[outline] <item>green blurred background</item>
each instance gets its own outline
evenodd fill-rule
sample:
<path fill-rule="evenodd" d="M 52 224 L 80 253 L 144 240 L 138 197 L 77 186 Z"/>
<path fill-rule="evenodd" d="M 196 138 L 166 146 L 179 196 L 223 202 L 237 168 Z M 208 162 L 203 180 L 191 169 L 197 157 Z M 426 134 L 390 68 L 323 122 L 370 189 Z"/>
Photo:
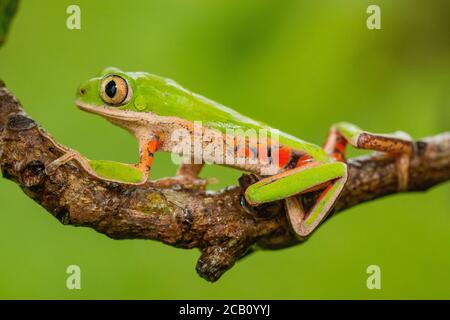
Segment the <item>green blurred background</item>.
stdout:
<path fill-rule="evenodd" d="M 100 118 L 77 110 L 74 106 L 74 93 L 80 82 L 95 75 L 105 66 L 116 66 L 128 71 L 146 71 L 173 78 L 190 89 L 309 141 L 322 143 L 330 125 L 339 120 L 351 121 L 370 131 L 389 132 L 402 129 L 416 138 L 450 130 L 450 1 L 440 1 L 326 1 L 210 0 L 74 1 L 44 1 L 26 0 L 21 3 L 6 44 L 0 49 L 0 76 L 21 101 L 30 114 L 62 143 L 76 149 L 89 158 L 114 160 L 131 163 L 137 162 L 137 145 L 131 136 Z M 153 241 L 129 240 L 115 241 L 87 228 L 65 227 L 31 200 L 12 182 L 0 179 L 0 298 L 144 298 L 155 299 L 178 298 L 256 298 L 279 299 L 331 298 L 450 298 L 450 214 L 449 185 L 441 185 L 425 193 L 397 195 L 361 205 L 331 219 L 305 244 L 284 250 L 259 252 L 240 262 L 216 283 L 211 284 L 198 277 L 194 268 L 199 251 L 176 249 Z M 202 175 L 217 176 L 221 181 L 217 188 L 235 183 L 240 172 L 210 165 Z M 82 273 L 82 290 L 66 289 L 66 267 L 71 264 L 80 265 Z M 156 178 L 175 174 L 168 154 L 158 154 L 152 174 Z M 380 265 L 382 274 L 382 290 L 368 290 L 366 268 L 372 264 Z M 367 30 L 368 4 L 380 4 L 382 16 L 382 30 Z M 81 30 L 67 30 L 66 7 L 75 3 L 81 7 Z"/>

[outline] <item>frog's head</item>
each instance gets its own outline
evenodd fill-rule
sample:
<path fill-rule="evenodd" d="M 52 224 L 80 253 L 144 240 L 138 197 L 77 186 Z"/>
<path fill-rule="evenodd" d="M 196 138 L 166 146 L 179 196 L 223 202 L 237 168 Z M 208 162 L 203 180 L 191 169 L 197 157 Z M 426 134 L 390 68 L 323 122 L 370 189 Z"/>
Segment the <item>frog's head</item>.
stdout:
<path fill-rule="evenodd" d="M 81 109 L 97 113 L 102 113 L 111 110 L 119 109 L 126 110 L 129 103 L 133 96 L 134 79 L 127 74 L 116 68 L 108 68 L 103 70 L 99 77 L 92 78 L 81 85 L 78 90 L 76 103 Z"/>
<path fill-rule="evenodd" d="M 143 112 L 147 113 L 147 118 L 151 115 L 158 115 L 160 110 L 164 107 L 165 85 L 167 85 L 167 80 L 157 76 L 141 72 L 124 72 L 116 68 L 109 67 L 103 70 L 100 76 L 91 79 L 82 84 L 78 90 L 76 104 L 82 110 L 100 115 L 123 127 L 128 127 L 127 123 L 134 123 L 143 117 Z"/>

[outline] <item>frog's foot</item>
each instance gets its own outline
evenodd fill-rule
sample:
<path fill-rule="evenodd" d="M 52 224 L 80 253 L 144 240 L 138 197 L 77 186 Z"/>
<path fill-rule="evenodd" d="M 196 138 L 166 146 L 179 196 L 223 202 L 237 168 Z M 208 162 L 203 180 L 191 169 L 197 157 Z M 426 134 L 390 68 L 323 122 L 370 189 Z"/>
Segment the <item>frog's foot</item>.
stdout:
<path fill-rule="evenodd" d="M 140 169 L 139 165 L 130 165 L 112 161 L 104 160 L 89 160 L 83 157 L 81 154 L 74 150 L 66 148 L 64 149 L 59 149 L 64 152 L 62 156 L 47 165 L 45 169 L 46 174 L 50 176 L 56 173 L 57 169 L 71 161 L 75 161 L 87 173 L 94 178 L 98 180 L 137 185 L 143 185 L 147 183 L 148 177 L 148 172 Z"/>
<path fill-rule="evenodd" d="M 86 159 L 81 156 L 78 152 L 70 149 L 68 149 L 66 153 L 46 166 L 45 171 L 47 175 L 54 175 L 57 169 L 63 165 L 73 160 L 75 160 L 80 163 L 81 166 L 87 171 L 91 172 L 91 170 L 88 163 Z"/>
<path fill-rule="evenodd" d="M 192 162 L 181 164 L 179 168 L 175 177 L 165 178 L 155 181 L 155 184 L 160 187 L 171 187 L 192 188 L 201 190 L 205 190 L 208 184 L 213 184 L 217 183 L 217 179 L 213 178 L 199 178 L 198 176 L 204 165 L 203 163 L 199 164 L 196 164 Z"/>
<path fill-rule="evenodd" d="M 398 178 L 398 190 L 403 191 L 407 190 L 409 181 L 409 170 L 411 154 L 413 152 L 414 146 L 413 140 L 411 136 L 407 133 L 402 131 L 397 131 L 387 136 L 395 140 L 396 139 L 407 145 L 407 151 L 395 154 L 396 167 L 398 172 L 397 174 Z"/>
<path fill-rule="evenodd" d="M 406 190 L 408 186 L 410 158 L 413 151 L 414 145 L 413 141 L 407 133 L 400 131 L 390 134 L 378 134 L 365 131 L 350 123 L 339 123 L 332 126 L 324 147 L 325 151 L 338 161 L 345 161 L 345 149 L 347 142 L 356 148 L 384 152 L 395 157 L 398 180 L 398 190 L 402 191 Z"/>
<path fill-rule="evenodd" d="M 164 178 L 154 181 L 155 186 L 164 188 L 175 187 L 179 187 L 189 189 L 197 189 L 202 190 L 206 189 L 207 185 L 217 183 L 217 179 L 213 178 L 202 178 L 182 175 L 178 175 L 173 177 Z"/>

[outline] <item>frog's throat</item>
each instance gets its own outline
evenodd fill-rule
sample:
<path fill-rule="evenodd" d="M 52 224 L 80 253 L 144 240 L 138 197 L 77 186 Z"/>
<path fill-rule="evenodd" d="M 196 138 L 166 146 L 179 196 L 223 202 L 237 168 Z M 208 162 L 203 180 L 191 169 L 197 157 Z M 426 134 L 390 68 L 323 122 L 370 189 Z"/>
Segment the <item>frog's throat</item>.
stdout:
<path fill-rule="evenodd" d="M 91 105 L 78 100 L 76 102 L 77 107 L 82 110 L 87 112 L 99 115 L 106 119 L 115 125 L 120 127 L 128 131 L 136 137 L 138 141 L 148 141 L 149 132 L 157 133 L 167 136 L 171 136 L 173 131 L 180 128 L 186 130 L 192 131 L 193 130 L 191 122 L 176 117 L 166 116 L 159 116 L 151 112 L 138 112 L 126 110 L 122 110 L 112 107 Z"/>
<path fill-rule="evenodd" d="M 76 103 L 77 107 L 82 110 L 91 113 L 99 115 L 103 117 L 115 125 L 120 127 L 126 130 L 132 134 L 139 141 L 143 141 L 148 134 L 149 124 L 153 122 L 153 115 L 149 113 L 144 114 L 140 112 L 137 112 L 125 110 L 121 110 L 115 107 L 99 106 L 92 105 L 84 103 L 78 100 Z"/>
<path fill-rule="evenodd" d="M 125 110 L 121 110 L 115 107 L 99 106 L 91 105 L 77 100 L 76 103 L 77 107 L 82 110 L 91 113 L 99 115 L 112 121 L 117 120 L 115 121 L 132 122 L 139 122 L 143 120 L 142 113 Z"/>

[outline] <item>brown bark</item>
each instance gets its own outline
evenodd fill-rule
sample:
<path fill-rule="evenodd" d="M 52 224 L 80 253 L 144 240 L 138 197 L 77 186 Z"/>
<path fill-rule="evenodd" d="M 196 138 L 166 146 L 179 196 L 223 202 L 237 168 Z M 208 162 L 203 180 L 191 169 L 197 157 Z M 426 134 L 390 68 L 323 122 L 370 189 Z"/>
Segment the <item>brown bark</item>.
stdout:
<path fill-rule="evenodd" d="M 114 239 L 147 239 L 156 240 L 181 248 L 200 248 L 201 256 L 197 264 L 197 272 L 208 281 L 215 281 L 255 245 L 264 249 L 279 249 L 300 243 L 290 231 L 281 202 L 267 205 L 250 214 L 241 205 L 242 187 L 231 187 L 215 193 L 206 193 L 201 190 L 179 186 L 165 187 L 151 183 L 144 186 L 135 186 L 99 180 L 89 175 L 74 161 L 60 167 L 52 176 L 46 175 L 44 167 L 62 155 L 55 144 L 35 122 L 25 114 L 21 106 L 0 82 L 0 166 L 4 177 L 16 182 L 26 194 L 42 206 L 64 224 L 89 227 Z M 349 180 L 336 206 L 336 213 L 355 205 L 397 192 L 397 177 L 394 157 L 379 154 L 350 159 L 349 164 Z M 423 191 L 450 178 L 450 132 L 416 141 L 410 169 L 408 191 Z M 252 176 L 243 176 L 240 180 L 242 186 L 252 182 Z"/>

